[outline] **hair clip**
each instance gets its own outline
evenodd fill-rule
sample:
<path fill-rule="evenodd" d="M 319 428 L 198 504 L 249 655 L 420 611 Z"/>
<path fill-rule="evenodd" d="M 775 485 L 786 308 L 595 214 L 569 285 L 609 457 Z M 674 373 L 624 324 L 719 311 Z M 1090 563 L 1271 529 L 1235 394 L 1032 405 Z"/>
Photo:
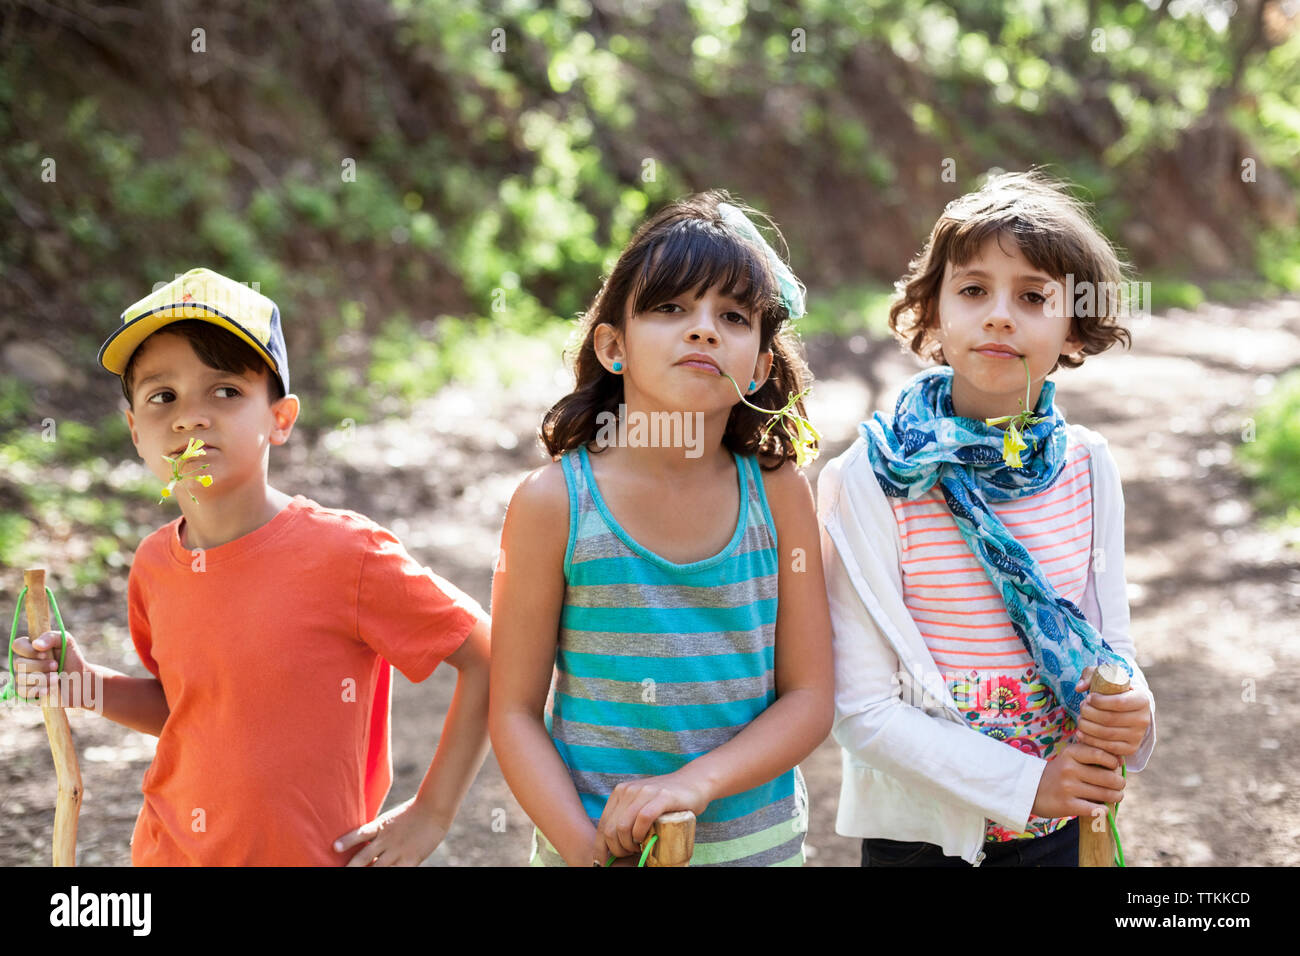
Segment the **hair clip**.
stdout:
<path fill-rule="evenodd" d="M 805 314 L 805 294 L 803 286 L 786 263 L 782 261 L 775 251 L 745 214 L 738 207 L 722 201 L 717 207 L 720 217 L 731 226 L 744 238 L 758 245 L 764 252 L 774 273 L 780 292 L 780 297 L 788 312 L 791 319 L 796 319 Z"/>

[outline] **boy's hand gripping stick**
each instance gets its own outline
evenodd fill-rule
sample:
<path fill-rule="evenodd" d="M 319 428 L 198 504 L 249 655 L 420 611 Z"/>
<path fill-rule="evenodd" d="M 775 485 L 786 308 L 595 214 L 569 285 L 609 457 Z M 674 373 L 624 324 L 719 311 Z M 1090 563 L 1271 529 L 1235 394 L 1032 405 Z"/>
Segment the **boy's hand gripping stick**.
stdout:
<path fill-rule="evenodd" d="M 1093 820 L 1079 822 L 1079 867 L 1112 867 L 1116 865 L 1116 843 L 1109 821 L 1115 817 L 1116 804 L 1108 804 L 1104 811 L 1100 808 L 1094 811 Z M 1129 675 L 1118 665 L 1108 662 L 1098 666 L 1091 679 L 1090 692 L 1107 695 L 1123 693 L 1130 689 Z"/>
<path fill-rule="evenodd" d="M 83 792 L 78 760 L 66 711 L 58 705 L 59 698 L 47 694 L 42 710 L 58 782 L 53 841 L 53 866 L 75 866 L 78 817 Z M 44 569 L 24 570 L 24 583 L 27 588 L 25 606 L 28 632 L 33 639 L 50 629 L 49 606 L 46 593 Z M 52 689 L 56 695 L 62 692 L 58 681 L 52 681 Z"/>

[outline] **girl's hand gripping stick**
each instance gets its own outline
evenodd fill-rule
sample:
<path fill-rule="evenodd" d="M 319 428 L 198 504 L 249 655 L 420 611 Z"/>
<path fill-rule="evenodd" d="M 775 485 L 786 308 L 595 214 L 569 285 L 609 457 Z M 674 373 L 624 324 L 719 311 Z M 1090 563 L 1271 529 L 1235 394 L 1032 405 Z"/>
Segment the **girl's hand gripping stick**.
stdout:
<path fill-rule="evenodd" d="M 692 811 L 685 810 L 660 815 L 652 826 L 651 837 L 655 839 L 645 865 L 649 867 L 687 867 L 693 854 L 696 817 Z"/>
<path fill-rule="evenodd" d="M 1112 867 L 1117 865 L 1117 854 L 1118 836 L 1115 821 L 1116 804 L 1108 804 L 1103 815 L 1101 807 L 1094 811 L 1093 819 L 1088 821 L 1080 819 L 1079 834 L 1079 867 Z M 1108 662 L 1098 666 L 1091 679 L 1090 692 L 1104 695 L 1124 693 L 1130 689 L 1129 675 L 1118 665 Z M 1122 856 L 1118 863 L 1122 866 Z"/>

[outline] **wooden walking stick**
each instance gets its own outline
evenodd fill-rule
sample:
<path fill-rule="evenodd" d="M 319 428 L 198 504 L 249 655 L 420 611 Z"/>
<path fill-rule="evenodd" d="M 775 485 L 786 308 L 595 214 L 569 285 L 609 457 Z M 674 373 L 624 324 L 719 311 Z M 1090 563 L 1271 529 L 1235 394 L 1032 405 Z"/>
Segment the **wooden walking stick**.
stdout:
<path fill-rule="evenodd" d="M 1110 822 L 1115 816 L 1116 804 L 1108 804 L 1103 814 L 1100 808 L 1094 811 L 1093 819 L 1085 824 L 1082 820 L 1079 830 L 1079 846 L 1078 851 L 1080 867 L 1112 867 L 1116 865 L 1116 837 L 1112 830 Z M 1123 693 L 1130 689 L 1130 677 L 1123 668 L 1113 662 L 1106 662 L 1097 667 L 1091 679 L 1090 691 L 1098 694 L 1107 695 Z"/>
<path fill-rule="evenodd" d="M 693 854 L 696 817 L 692 811 L 685 810 L 661 815 L 655 822 L 651 831 L 651 837 L 656 837 L 645 864 L 649 867 L 687 867 Z"/>
<path fill-rule="evenodd" d="M 48 694 L 42 709 L 58 782 L 53 841 L 53 866 L 75 866 L 78 817 L 83 792 L 80 770 L 66 711 L 55 703 L 51 704 Z M 26 603 L 26 616 L 29 633 L 33 639 L 50 629 L 49 606 L 46 593 L 44 569 L 29 569 L 24 572 L 24 584 L 27 588 Z M 54 693 L 62 693 L 55 681 Z"/>

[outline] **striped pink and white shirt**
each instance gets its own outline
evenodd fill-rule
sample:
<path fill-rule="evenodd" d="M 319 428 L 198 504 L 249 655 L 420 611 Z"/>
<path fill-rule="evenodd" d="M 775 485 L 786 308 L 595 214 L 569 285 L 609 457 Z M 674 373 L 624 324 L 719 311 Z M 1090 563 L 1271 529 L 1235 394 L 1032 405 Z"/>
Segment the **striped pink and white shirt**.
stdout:
<path fill-rule="evenodd" d="M 965 541 L 937 485 L 916 501 L 891 500 L 898 526 L 904 602 L 946 680 L 958 707 L 973 728 L 1045 760 L 1062 748 L 1074 730 L 1074 722 L 1037 671 L 1035 663 L 1012 628 L 1003 601 Z M 1049 489 L 1013 501 L 987 503 L 1007 528 L 1031 552 L 1059 594 L 1080 607 L 1087 585 L 1092 545 L 1092 493 L 1088 450 L 1070 434 L 1063 470 Z M 1048 819 L 1031 816 L 1025 834 L 987 823 L 987 839 L 1001 840 L 1043 835 L 1065 825 L 1069 818 Z"/>

